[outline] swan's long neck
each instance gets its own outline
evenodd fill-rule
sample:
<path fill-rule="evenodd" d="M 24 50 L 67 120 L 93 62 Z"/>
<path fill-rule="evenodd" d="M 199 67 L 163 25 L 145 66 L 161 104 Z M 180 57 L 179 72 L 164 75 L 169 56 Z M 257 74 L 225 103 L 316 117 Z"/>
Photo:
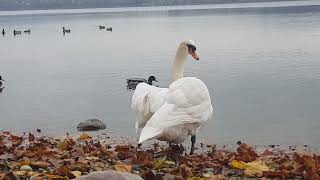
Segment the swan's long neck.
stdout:
<path fill-rule="evenodd" d="M 184 63 L 187 57 L 187 53 L 185 51 L 183 46 L 180 46 L 177 51 L 176 54 L 175 59 L 173 65 L 172 73 L 172 77 L 173 81 L 175 81 L 179 79 L 184 77 Z"/>

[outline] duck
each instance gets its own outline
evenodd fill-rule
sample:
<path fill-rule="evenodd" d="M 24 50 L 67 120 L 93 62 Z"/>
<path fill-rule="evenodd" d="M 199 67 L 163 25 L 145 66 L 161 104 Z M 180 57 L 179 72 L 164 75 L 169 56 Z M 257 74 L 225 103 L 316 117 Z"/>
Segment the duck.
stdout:
<path fill-rule="evenodd" d="M 191 135 L 191 147 L 190 154 L 194 153 L 194 149 L 196 139 L 196 135 L 206 122 L 212 118 L 213 114 L 213 108 L 211 102 L 211 98 L 208 89 L 203 81 L 195 77 L 184 77 L 184 64 L 188 56 L 191 55 L 193 59 L 198 61 L 199 58 L 196 52 L 196 47 L 194 41 L 190 40 L 181 42 L 177 50 L 172 69 L 172 83 L 166 88 L 155 87 L 145 83 L 139 83 L 136 87 L 135 91 L 132 97 L 131 107 L 135 115 L 136 119 L 135 126 L 137 133 L 139 133 L 139 145 L 150 140 L 155 139 L 177 145 L 183 143 Z"/>
<path fill-rule="evenodd" d="M 31 32 L 31 30 L 29 29 L 27 30 L 25 30 L 24 33 L 30 34 Z"/>
<path fill-rule="evenodd" d="M 148 80 L 143 78 L 132 78 L 126 79 L 127 85 L 127 89 L 130 90 L 135 90 L 137 85 L 140 83 L 146 83 L 150 85 L 153 85 L 154 80 L 156 82 L 158 82 L 156 78 L 154 77 L 156 76 L 149 76 Z"/>
<path fill-rule="evenodd" d="M 18 35 L 21 34 L 21 31 L 14 30 L 13 33 L 14 35 Z"/>
<path fill-rule="evenodd" d="M 112 31 L 114 29 L 112 27 L 108 27 L 107 29 L 106 27 L 106 31 Z"/>
<path fill-rule="evenodd" d="M 65 27 L 62 28 L 63 30 L 64 35 L 66 33 L 71 33 L 71 30 L 69 29 L 65 29 Z"/>
<path fill-rule="evenodd" d="M 0 77 L 0 86 L 1 88 L 4 81 L 2 78 L 1 74 Z"/>
<path fill-rule="evenodd" d="M 104 29 L 105 29 L 105 26 L 103 26 L 99 25 L 99 30 Z"/>
<path fill-rule="evenodd" d="M 2 34 L 4 37 L 5 33 L 5 29 L 2 30 Z"/>

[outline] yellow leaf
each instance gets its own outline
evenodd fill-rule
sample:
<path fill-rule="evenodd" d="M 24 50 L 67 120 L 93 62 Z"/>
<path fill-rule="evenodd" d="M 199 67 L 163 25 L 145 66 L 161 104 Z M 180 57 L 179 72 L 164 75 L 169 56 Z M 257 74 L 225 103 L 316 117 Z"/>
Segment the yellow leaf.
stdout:
<path fill-rule="evenodd" d="M 27 174 L 29 172 L 25 171 L 14 171 L 14 173 L 18 176 L 22 176 Z"/>
<path fill-rule="evenodd" d="M 131 172 L 132 168 L 132 166 L 131 165 L 121 164 L 115 164 L 117 165 L 113 165 L 113 167 L 116 171 L 125 172 Z"/>
<path fill-rule="evenodd" d="M 165 161 L 166 163 L 166 158 L 162 158 L 158 160 L 157 161 L 154 166 L 154 169 L 159 169 L 163 168 L 166 164 Z"/>
<path fill-rule="evenodd" d="M 251 177 L 252 176 L 262 176 L 262 172 L 270 170 L 268 166 L 265 165 L 265 163 L 259 160 L 254 161 L 252 162 L 246 163 L 242 161 L 233 160 L 231 163 L 231 166 L 234 168 L 240 169 L 244 170 L 244 174 L 247 176 Z"/>
<path fill-rule="evenodd" d="M 76 177 L 77 177 L 81 176 L 81 172 L 79 171 L 71 171 L 72 174 Z"/>
<path fill-rule="evenodd" d="M 60 143 L 57 145 L 57 148 L 60 150 L 67 150 L 69 146 L 68 140 L 66 139 L 64 140 Z"/>
<path fill-rule="evenodd" d="M 31 160 L 30 162 L 29 158 L 25 158 L 19 161 L 20 166 L 26 165 L 30 165 L 31 164 Z"/>
<path fill-rule="evenodd" d="M 93 138 L 92 137 L 85 133 L 82 133 L 78 139 L 79 140 L 85 140 Z"/>

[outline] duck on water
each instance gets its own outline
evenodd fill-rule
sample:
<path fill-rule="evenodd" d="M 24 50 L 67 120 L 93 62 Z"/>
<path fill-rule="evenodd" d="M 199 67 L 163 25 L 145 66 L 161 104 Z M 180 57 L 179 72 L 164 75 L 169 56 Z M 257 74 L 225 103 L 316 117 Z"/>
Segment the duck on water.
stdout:
<path fill-rule="evenodd" d="M 61 28 L 63 29 L 63 34 L 67 33 L 71 33 L 71 30 L 69 29 L 65 29 L 65 27 Z"/>
<path fill-rule="evenodd" d="M 158 82 L 156 78 L 154 77 L 156 76 L 151 76 L 147 79 L 149 80 L 142 78 L 130 78 L 126 80 L 127 84 L 127 89 L 131 90 L 135 90 L 136 86 L 140 83 L 146 83 L 150 85 L 153 85 L 154 80 L 156 82 Z"/>
<path fill-rule="evenodd" d="M 1 74 L 0 77 L 0 86 L 1 88 L 4 81 L 2 78 Z"/>
<path fill-rule="evenodd" d="M 2 78 L 1 74 L 0 77 L 0 94 L 2 92 L 5 87 L 2 87 L 2 85 L 4 81 Z"/>

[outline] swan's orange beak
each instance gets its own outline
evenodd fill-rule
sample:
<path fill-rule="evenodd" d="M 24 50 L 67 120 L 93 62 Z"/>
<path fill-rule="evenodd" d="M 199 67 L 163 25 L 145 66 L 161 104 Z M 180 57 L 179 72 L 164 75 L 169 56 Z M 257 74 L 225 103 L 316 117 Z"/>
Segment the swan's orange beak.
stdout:
<path fill-rule="evenodd" d="M 196 52 L 196 51 L 189 50 L 189 54 L 193 57 L 194 60 L 199 60 L 199 58 Z"/>

